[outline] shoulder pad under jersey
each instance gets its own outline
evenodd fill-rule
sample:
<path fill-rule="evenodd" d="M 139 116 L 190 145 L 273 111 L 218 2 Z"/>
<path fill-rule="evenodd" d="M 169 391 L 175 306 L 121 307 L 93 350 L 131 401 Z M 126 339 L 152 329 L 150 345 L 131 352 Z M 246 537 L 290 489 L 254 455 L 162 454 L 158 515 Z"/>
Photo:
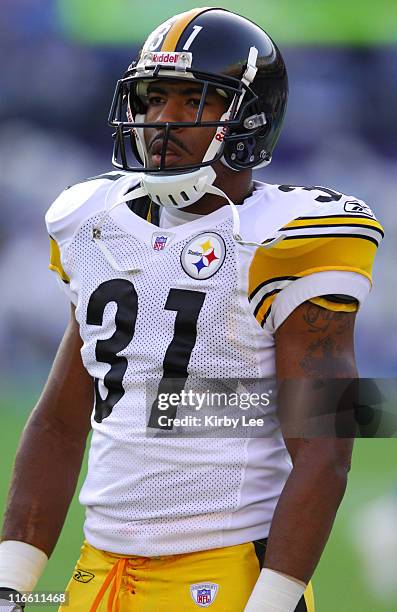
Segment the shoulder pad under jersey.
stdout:
<path fill-rule="evenodd" d="M 376 250 L 383 236 L 383 229 L 368 206 L 360 200 L 322 187 L 299 187 L 283 185 L 279 186 L 270 185 L 268 190 L 263 187 L 261 202 L 256 208 L 256 232 L 263 246 L 256 249 L 251 262 L 249 273 L 249 300 L 254 308 L 254 314 L 262 327 L 269 318 L 273 301 L 283 302 L 279 294 L 285 294 L 285 289 L 290 286 L 301 292 L 295 306 L 303 300 L 334 294 L 341 294 L 360 300 L 360 290 L 354 291 L 353 282 L 369 288 L 372 278 L 372 268 Z M 316 274 L 322 272 L 355 273 L 355 276 L 331 278 L 324 276 L 320 291 L 317 279 L 311 288 L 309 277 L 314 279 Z M 299 279 L 307 279 L 304 292 Z M 363 276 L 367 284 L 363 283 Z"/>
<path fill-rule="evenodd" d="M 369 207 L 362 201 L 353 196 L 349 196 L 328 188 L 317 186 L 309 187 L 290 185 L 259 185 L 256 193 L 259 200 L 254 212 L 255 222 L 253 225 L 249 205 L 245 215 L 243 206 L 241 210 L 241 224 L 242 234 L 244 238 L 265 244 L 272 241 L 281 235 L 285 238 L 318 236 L 326 234 L 332 235 L 357 234 L 366 235 L 376 241 L 377 246 L 383 234 L 382 227 Z"/>
<path fill-rule="evenodd" d="M 384 235 L 382 227 L 367 204 L 353 196 L 346 195 L 324 187 L 302 187 L 298 188 L 282 185 L 277 188 L 289 194 L 293 190 L 300 190 L 302 198 L 302 192 L 306 192 L 305 198 L 312 197 L 314 202 L 312 208 L 283 225 L 280 229 L 284 240 L 296 241 L 298 239 L 343 238 L 359 238 L 371 242 L 377 247 Z"/>
<path fill-rule="evenodd" d="M 47 211 L 45 218 L 48 232 L 52 238 L 54 238 L 60 247 L 71 238 L 83 222 L 91 216 L 105 209 L 107 195 L 112 186 L 120 179 L 126 176 L 124 173 L 116 172 L 110 172 L 86 180 L 82 182 L 69 187 L 62 192 Z"/>

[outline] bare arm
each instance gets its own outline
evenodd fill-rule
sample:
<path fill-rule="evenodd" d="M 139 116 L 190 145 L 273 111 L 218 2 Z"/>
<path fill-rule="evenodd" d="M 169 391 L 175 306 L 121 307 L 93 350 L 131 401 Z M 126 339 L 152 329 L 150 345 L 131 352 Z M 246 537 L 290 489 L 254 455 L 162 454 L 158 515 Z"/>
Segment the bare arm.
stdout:
<path fill-rule="evenodd" d="M 345 492 L 350 465 L 353 442 L 350 438 L 311 437 L 291 438 L 283 432 L 286 445 L 293 462 L 293 469 L 280 498 L 273 518 L 265 561 L 265 567 L 284 573 L 306 583 L 310 580 L 323 551 L 333 525 L 337 510 Z M 276 333 L 276 360 L 278 380 L 286 383 L 287 391 L 290 380 L 292 388 L 299 384 L 298 379 L 311 379 L 324 380 L 334 378 L 354 378 L 358 375 L 355 364 L 353 335 L 355 313 L 333 313 L 310 303 L 304 303 L 293 312 Z M 305 411 L 305 392 L 300 396 L 294 393 L 293 411 Z M 291 401 L 286 407 L 281 396 L 281 411 L 291 409 Z M 286 398 L 292 394 L 286 392 Z"/>
<path fill-rule="evenodd" d="M 80 356 L 81 341 L 73 307 L 70 321 L 58 351 L 48 381 L 40 398 L 25 427 L 17 453 L 5 516 L 1 540 L 16 540 L 25 542 L 37 547 L 49 556 L 52 552 L 56 544 L 75 490 L 83 458 L 86 441 L 90 427 L 90 417 L 93 401 L 93 381 L 84 368 Z"/>

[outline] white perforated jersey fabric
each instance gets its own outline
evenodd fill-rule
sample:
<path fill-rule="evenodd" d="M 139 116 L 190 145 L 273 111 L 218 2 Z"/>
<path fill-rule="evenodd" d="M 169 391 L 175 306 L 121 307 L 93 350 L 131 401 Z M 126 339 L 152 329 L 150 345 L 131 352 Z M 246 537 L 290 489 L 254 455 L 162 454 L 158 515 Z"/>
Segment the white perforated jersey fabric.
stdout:
<path fill-rule="evenodd" d="M 109 218 L 102 227 L 102 240 L 121 268 L 138 270 L 131 273 L 117 274 L 117 278 L 132 282 L 138 296 L 138 310 L 134 336 L 126 348 L 117 354 L 128 358 L 128 367 L 123 378 L 124 395 L 102 423 L 93 422 L 94 432 L 90 454 L 88 475 L 79 500 L 88 508 L 85 529 L 87 539 L 96 547 L 125 554 L 154 555 L 179 553 L 224 546 L 242 538 L 265 536 L 275 504 L 289 470 L 284 446 L 278 433 L 274 440 L 250 440 L 234 438 L 146 438 L 146 393 L 149 379 L 156 390 L 163 374 L 163 359 L 174 334 L 176 311 L 164 309 L 171 288 L 206 293 L 197 324 L 197 339 L 189 361 L 189 377 L 186 387 L 192 387 L 195 379 L 260 377 L 263 373 L 255 346 L 260 347 L 259 337 L 262 333 L 243 301 L 238 299 L 240 291 L 237 272 L 236 247 L 231 237 L 231 223 L 229 219 L 209 228 L 224 238 L 227 255 L 221 269 L 206 281 L 194 280 L 185 273 L 180 263 L 181 253 L 188 239 L 173 243 L 161 254 L 135 236 L 126 234 Z M 102 327 L 86 324 L 88 302 L 92 294 L 102 284 L 115 278 L 115 272 L 92 238 L 92 229 L 101 217 L 95 216 L 84 223 L 75 236 L 67 251 L 67 268 L 73 271 L 78 298 L 76 314 L 84 343 L 82 354 L 84 364 L 93 377 L 102 380 L 109 370 L 108 364 L 98 362 L 95 355 L 97 342 L 112 336 L 115 331 L 116 303 L 111 301 L 105 308 Z M 257 464 L 269 465 L 262 444 L 278 455 L 279 464 L 265 486 L 266 495 L 259 491 L 252 492 L 250 502 L 257 506 L 256 525 L 244 524 L 244 515 L 235 527 L 233 516 L 247 500 L 241 498 L 246 471 L 257 469 Z M 252 456 L 250 445 L 258 447 L 256 455 Z M 108 391 L 99 385 L 104 398 Z"/>
<path fill-rule="evenodd" d="M 82 357 L 85 366 L 97 384 L 102 399 L 122 389 L 109 414 L 104 414 L 101 422 L 92 417 L 93 434 L 89 456 L 88 474 L 80 495 L 80 502 L 86 506 L 85 536 L 97 548 L 121 554 L 151 556 L 183 553 L 238 544 L 267 536 L 275 507 L 292 466 L 282 438 L 273 402 L 267 409 L 263 433 L 260 438 L 224 438 L 217 432 L 208 437 L 184 436 L 186 430 L 181 426 L 177 436 L 159 435 L 146 427 L 151 406 L 164 372 L 164 361 L 176 331 L 176 319 L 184 311 L 186 294 L 193 303 L 203 300 L 197 320 L 197 335 L 190 355 L 186 388 L 206 388 L 201 379 L 258 379 L 274 377 L 274 336 L 269 328 L 259 326 L 248 303 L 248 275 L 254 249 L 237 245 L 232 236 L 232 223 L 228 206 L 176 228 L 159 229 L 137 216 L 124 204 L 105 217 L 106 181 L 102 181 L 78 207 L 76 191 L 69 196 L 75 199 L 72 213 L 62 214 L 63 203 L 56 203 L 47 216 L 48 230 L 61 247 L 62 264 L 70 279 L 70 287 L 76 298 L 76 314 L 83 342 Z M 212 276 L 195 278 L 186 271 L 186 245 L 193 240 L 192 252 L 197 235 L 203 242 L 214 238 L 225 246 L 225 259 Z M 260 186 L 244 206 L 253 223 L 264 195 Z M 152 244 L 159 238 L 168 240 L 165 248 L 155 249 Z M 93 241 L 93 230 L 101 223 L 100 239 Z M 184 328 L 177 349 L 183 352 Z M 171 296 L 175 303 L 166 305 Z"/>

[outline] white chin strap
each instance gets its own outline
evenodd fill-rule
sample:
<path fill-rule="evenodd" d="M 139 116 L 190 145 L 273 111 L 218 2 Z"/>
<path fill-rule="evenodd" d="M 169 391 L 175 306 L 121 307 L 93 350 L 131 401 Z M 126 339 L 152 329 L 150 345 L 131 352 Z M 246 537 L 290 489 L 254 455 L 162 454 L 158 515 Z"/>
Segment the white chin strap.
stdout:
<path fill-rule="evenodd" d="M 198 201 L 204 194 L 208 192 L 208 187 L 212 185 L 216 178 L 216 174 L 214 170 L 211 166 L 206 166 L 194 171 L 190 171 L 185 173 L 171 174 L 159 174 L 143 173 L 141 179 L 141 187 L 144 191 L 144 195 L 148 195 L 153 202 L 165 208 L 184 208 Z"/>
<path fill-rule="evenodd" d="M 162 175 L 162 182 L 157 175 L 155 181 L 152 174 L 142 174 L 140 186 L 132 191 L 128 191 L 128 183 L 126 186 L 127 190 L 122 198 L 118 200 L 108 208 L 94 229 L 93 239 L 103 251 L 108 249 L 101 242 L 101 227 L 105 220 L 112 210 L 121 205 L 145 196 L 150 198 L 153 202 L 166 208 L 184 208 L 196 202 L 207 193 L 213 194 L 226 199 L 230 206 L 232 212 L 233 226 L 232 234 L 235 241 L 241 245 L 268 248 L 272 247 L 284 238 L 284 233 L 263 243 L 244 241 L 240 233 L 240 220 L 237 206 L 232 201 L 223 191 L 213 185 L 216 178 L 216 173 L 210 165 L 193 172 L 175 175 Z"/>

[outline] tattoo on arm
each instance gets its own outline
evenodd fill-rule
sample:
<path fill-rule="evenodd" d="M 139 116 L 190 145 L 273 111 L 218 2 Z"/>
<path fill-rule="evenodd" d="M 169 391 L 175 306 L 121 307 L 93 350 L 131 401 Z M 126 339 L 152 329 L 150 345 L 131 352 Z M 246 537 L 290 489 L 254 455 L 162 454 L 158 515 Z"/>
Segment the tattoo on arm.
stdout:
<path fill-rule="evenodd" d="M 309 303 L 303 313 L 303 320 L 307 327 L 308 332 L 316 335 L 307 346 L 303 357 L 300 362 L 300 366 L 308 376 L 320 378 L 332 378 L 349 377 L 355 375 L 354 356 L 347 352 L 346 338 L 350 338 L 353 333 L 353 319 L 350 313 L 330 311 Z"/>
<path fill-rule="evenodd" d="M 345 333 L 350 328 L 352 323 L 350 317 L 347 317 L 345 312 L 335 312 L 315 305 L 309 302 L 303 316 L 303 320 L 308 324 L 308 331 L 312 333 L 325 332 L 333 325 L 336 333 L 337 335 Z"/>

